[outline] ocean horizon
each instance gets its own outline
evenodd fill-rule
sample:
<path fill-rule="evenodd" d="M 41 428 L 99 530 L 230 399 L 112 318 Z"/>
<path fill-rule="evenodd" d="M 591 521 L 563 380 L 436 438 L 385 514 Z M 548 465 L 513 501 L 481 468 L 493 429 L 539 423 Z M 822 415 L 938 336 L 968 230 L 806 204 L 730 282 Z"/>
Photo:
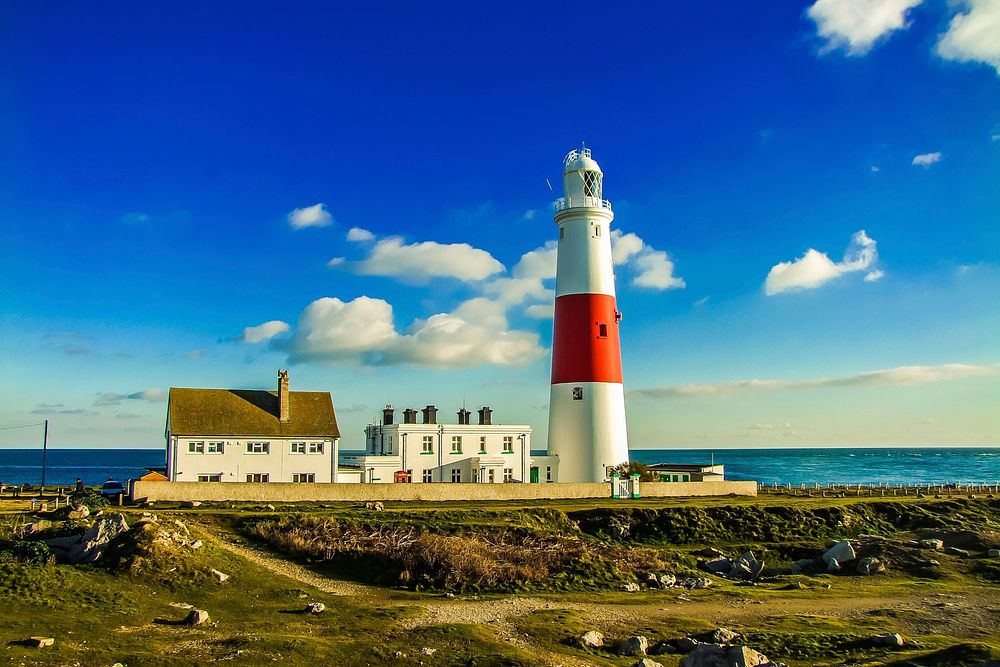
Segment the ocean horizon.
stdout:
<path fill-rule="evenodd" d="M 643 463 L 713 463 L 726 465 L 726 478 L 732 480 L 752 480 L 764 484 L 874 484 L 942 484 L 949 483 L 1000 484 L 1000 446 L 987 447 L 977 446 L 919 447 L 807 447 L 789 448 L 641 449 L 630 450 L 631 460 Z M 120 481 L 137 478 L 152 468 L 165 466 L 165 449 L 122 449 L 49 448 L 46 458 L 45 483 L 50 486 L 71 486 L 78 477 L 89 485 L 100 484 L 110 477 Z M 42 450 L 36 449 L 0 449 L 0 482 L 38 485 L 41 481 Z"/>

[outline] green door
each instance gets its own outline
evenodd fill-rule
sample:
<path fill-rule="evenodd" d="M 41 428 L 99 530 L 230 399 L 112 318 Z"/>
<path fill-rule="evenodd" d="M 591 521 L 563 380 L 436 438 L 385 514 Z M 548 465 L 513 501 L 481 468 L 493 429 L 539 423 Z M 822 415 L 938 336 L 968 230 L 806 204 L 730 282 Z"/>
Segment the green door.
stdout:
<path fill-rule="evenodd" d="M 539 467 L 532 467 L 530 470 L 530 483 L 539 483 Z"/>

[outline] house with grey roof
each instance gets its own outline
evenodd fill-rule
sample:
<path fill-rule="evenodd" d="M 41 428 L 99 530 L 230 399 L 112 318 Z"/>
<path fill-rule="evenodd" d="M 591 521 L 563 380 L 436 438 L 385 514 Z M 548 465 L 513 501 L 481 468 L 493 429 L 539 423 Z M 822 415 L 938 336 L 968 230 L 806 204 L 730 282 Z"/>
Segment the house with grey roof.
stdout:
<path fill-rule="evenodd" d="M 170 481 L 215 482 L 273 482 L 328 483 L 338 481 L 339 431 L 331 395 L 327 392 L 290 391 L 288 370 L 279 370 L 277 391 L 225 389 L 171 388 L 169 392 L 166 427 L 167 476 Z"/>

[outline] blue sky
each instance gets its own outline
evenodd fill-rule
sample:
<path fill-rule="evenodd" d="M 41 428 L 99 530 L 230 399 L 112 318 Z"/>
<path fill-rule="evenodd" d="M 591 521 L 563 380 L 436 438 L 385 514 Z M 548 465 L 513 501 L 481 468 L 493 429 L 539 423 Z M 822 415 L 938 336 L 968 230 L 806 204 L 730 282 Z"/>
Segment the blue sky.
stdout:
<path fill-rule="evenodd" d="M 534 425 L 536 447 L 546 438 L 554 235 L 547 179 L 558 188 L 562 156 L 584 140 L 605 171 L 605 192 L 615 205 L 617 272 L 630 438 L 633 447 L 1000 444 L 1000 8 L 999 1 L 823 0 L 814 2 L 636 5 L 521 3 L 498 9 L 478 4 L 331 6 L 327 3 L 101 4 L 0 2 L 0 318 L 0 427 L 50 419 L 54 446 L 161 446 L 166 390 L 171 386 L 272 388 L 278 367 L 291 366 L 292 388 L 332 391 L 348 448 L 360 444 L 363 425 L 384 405 L 493 406 L 500 421 Z M 35 443 L 34 429 L 0 430 L 0 447 Z"/>

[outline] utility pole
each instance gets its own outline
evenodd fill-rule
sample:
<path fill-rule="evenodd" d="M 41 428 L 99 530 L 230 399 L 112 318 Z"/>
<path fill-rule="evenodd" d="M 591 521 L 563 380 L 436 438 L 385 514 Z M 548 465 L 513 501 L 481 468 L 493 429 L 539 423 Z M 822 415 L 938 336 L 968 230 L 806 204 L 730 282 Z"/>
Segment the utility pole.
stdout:
<path fill-rule="evenodd" d="M 43 448 L 42 459 L 40 493 L 44 490 L 45 482 L 46 463 L 47 453 L 47 442 L 48 422 L 48 418 L 44 422 Z"/>

